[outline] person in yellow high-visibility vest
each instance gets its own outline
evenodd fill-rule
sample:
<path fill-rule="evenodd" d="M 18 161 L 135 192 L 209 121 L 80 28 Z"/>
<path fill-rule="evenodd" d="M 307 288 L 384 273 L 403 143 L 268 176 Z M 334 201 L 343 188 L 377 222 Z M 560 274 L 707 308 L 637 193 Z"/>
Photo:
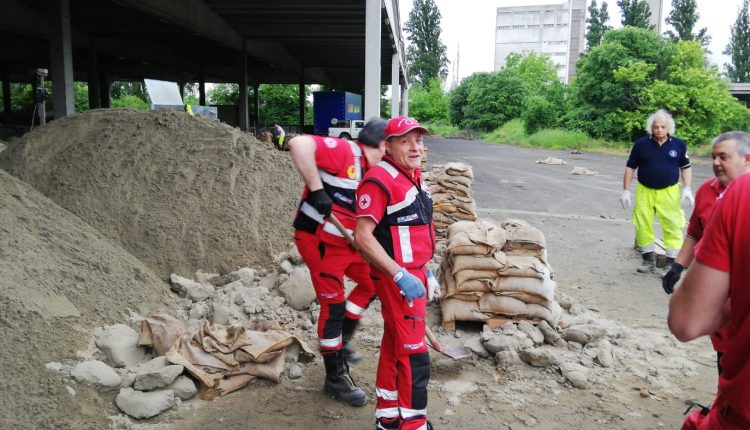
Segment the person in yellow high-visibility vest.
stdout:
<path fill-rule="evenodd" d="M 691 189 L 692 173 L 685 142 L 673 136 L 675 131 L 675 124 L 671 115 L 665 110 L 659 110 L 649 117 L 646 124 L 646 130 L 650 135 L 637 140 L 634 144 L 627 162 L 623 180 L 623 190 L 620 199 L 624 209 L 631 206 L 630 184 L 637 168 L 636 200 L 633 209 L 633 223 L 635 227 L 636 245 L 642 255 L 643 261 L 636 271 L 646 273 L 653 271 L 655 264 L 654 242 L 655 236 L 653 227 L 654 217 L 658 216 L 664 236 L 664 243 L 668 271 L 682 245 L 685 217 L 680 202 L 687 200 L 692 207 L 694 199 Z M 681 175 L 683 187 L 681 192 L 678 183 Z"/>
<path fill-rule="evenodd" d="M 273 135 L 274 139 L 273 143 L 277 146 L 279 150 L 283 150 L 284 148 L 285 131 L 281 126 L 274 122 L 273 127 Z"/>

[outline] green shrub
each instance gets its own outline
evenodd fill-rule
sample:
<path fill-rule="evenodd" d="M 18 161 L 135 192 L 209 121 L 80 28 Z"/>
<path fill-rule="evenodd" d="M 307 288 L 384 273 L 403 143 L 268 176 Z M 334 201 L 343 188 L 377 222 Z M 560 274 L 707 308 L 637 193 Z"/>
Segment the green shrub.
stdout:
<path fill-rule="evenodd" d="M 553 127 L 557 125 L 558 116 L 557 109 L 548 101 L 544 97 L 538 96 L 532 96 L 527 101 L 526 107 L 520 118 L 524 121 L 526 133 L 530 135 L 542 129 Z"/>
<path fill-rule="evenodd" d="M 507 122 L 501 127 L 489 133 L 482 135 L 482 139 L 490 142 L 514 144 L 515 145 L 528 145 L 528 140 L 525 131 L 525 127 L 523 121 L 516 119 Z"/>
<path fill-rule="evenodd" d="M 150 109 L 150 105 L 144 101 L 140 98 L 134 95 L 125 95 L 124 97 L 112 99 L 111 104 L 112 108 L 132 108 L 137 109 L 146 110 Z"/>
<path fill-rule="evenodd" d="M 579 149 L 583 147 L 590 147 L 590 139 L 588 135 L 582 132 L 574 131 L 570 131 L 559 129 L 543 129 L 529 136 L 528 141 L 532 147 L 551 149 Z"/>
<path fill-rule="evenodd" d="M 448 137 L 457 134 L 459 131 L 459 127 L 455 126 L 441 122 L 426 122 L 422 124 L 429 132 L 431 136 Z"/>

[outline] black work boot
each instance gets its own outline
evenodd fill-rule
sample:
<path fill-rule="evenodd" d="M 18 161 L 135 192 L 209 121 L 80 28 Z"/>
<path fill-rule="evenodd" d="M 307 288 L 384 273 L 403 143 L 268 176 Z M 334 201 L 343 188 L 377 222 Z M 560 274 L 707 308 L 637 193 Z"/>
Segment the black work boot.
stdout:
<path fill-rule="evenodd" d="M 642 254 L 643 261 L 642 261 L 641 265 L 637 268 L 637 272 L 642 273 L 649 273 L 653 271 L 655 266 L 655 255 L 653 251 L 651 252 L 646 252 Z"/>
<path fill-rule="evenodd" d="M 357 386 L 350 376 L 348 366 L 341 351 L 331 354 L 323 355 L 326 373 L 324 392 L 332 397 L 339 400 L 344 403 L 353 406 L 363 406 L 367 400 L 366 394 Z"/>
<path fill-rule="evenodd" d="M 356 351 L 350 342 L 359 324 L 359 320 L 357 320 L 346 317 L 345 316 L 342 327 L 342 340 L 343 344 L 342 349 L 346 362 L 353 365 L 359 363 L 362 358 L 361 354 Z"/>
<path fill-rule="evenodd" d="M 670 257 L 666 257 L 666 261 L 661 275 L 662 279 L 670 270 L 675 261 L 675 258 Z"/>

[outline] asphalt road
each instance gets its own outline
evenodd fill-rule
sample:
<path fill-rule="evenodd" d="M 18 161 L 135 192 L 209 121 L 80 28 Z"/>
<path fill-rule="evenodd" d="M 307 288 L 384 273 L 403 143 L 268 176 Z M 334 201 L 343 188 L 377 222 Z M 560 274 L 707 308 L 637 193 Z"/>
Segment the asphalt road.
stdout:
<path fill-rule="evenodd" d="M 427 138 L 428 166 L 453 161 L 462 161 L 471 165 L 474 171 L 473 196 L 477 203 L 479 217 L 495 219 L 520 218 L 541 229 L 546 236 L 549 258 L 560 289 L 582 300 L 586 306 L 597 310 L 616 320 L 628 324 L 666 328 L 665 322 L 668 298 L 661 288 L 659 274 L 638 274 L 635 270 L 640 262 L 640 255 L 633 249 L 634 239 L 631 211 L 623 209 L 619 202 L 626 157 L 586 153 L 573 155 L 568 151 L 539 150 L 470 140 Z M 704 159 L 695 163 L 693 170 L 693 189 L 712 175 L 709 160 Z M 566 165 L 537 164 L 536 161 L 551 156 L 566 160 Z M 569 174 L 577 165 L 599 173 L 591 176 L 578 176 Z M 684 207 L 687 218 L 692 208 Z M 657 222 L 657 238 L 662 235 Z"/>

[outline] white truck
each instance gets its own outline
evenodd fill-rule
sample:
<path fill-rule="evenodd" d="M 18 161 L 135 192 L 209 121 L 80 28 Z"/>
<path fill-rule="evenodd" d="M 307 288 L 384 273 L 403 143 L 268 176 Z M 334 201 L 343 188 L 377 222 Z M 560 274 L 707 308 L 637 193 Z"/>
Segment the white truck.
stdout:
<path fill-rule="evenodd" d="M 329 129 L 328 135 L 330 136 L 348 140 L 356 139 L 364 126 L 365 121 L 361 120 L 339 121 L 335 119 L 331 121 L 332 125 Z"/>

